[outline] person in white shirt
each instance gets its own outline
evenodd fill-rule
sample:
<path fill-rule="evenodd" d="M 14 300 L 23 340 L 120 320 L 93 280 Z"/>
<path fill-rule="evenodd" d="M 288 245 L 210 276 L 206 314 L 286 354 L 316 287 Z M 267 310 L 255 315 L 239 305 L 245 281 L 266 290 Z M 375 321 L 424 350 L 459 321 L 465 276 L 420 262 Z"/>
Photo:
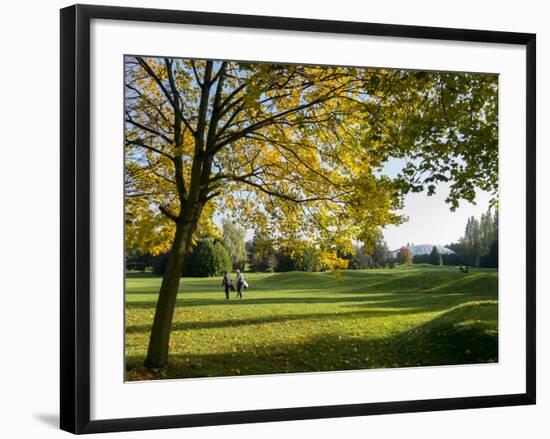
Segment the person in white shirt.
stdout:
<path fill-rule="evenodd" d="M 244 277 L 242 273 L 241 273 L 239 269 L 237 269 L 236 272 L 236 276 L 237 286 L 236 284 L 237 292 L 237 298 L 242 299 L 242 289 L 245 283 Z"/>

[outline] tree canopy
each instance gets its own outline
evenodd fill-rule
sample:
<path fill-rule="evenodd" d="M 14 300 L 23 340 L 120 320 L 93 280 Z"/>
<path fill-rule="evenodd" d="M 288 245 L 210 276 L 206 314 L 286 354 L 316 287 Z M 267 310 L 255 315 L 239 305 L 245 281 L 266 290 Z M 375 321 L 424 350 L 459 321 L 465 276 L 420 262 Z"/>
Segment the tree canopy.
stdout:
<path fill-rule="evenodd" d="M 336 264 L 335 249 L 346 249 L 350 254 L 352 239 L 373 243 L 381 227 L 403 221 L 395 212 L 401 207 L 402 195 L 409 190 L 434 192 L 438 182 L 450 182 L 449 201 L 454 208 L 461 199 L 474 200 L 476 187 L 497 193 L 497 80 L 495 75 L 296 65 L 126 57 L 126 136 L 127 240 L 129 246 L 154 253 L 168 250 L 174 233 L 174 222 L 189 198 L 194 171 L 199 179 L 197 199 L 204 204 L 198 219 L 198 234 L 220 235 L 213 220 L 214 213 L 238 214 L 241 225 L 265 230 L 288 245 L 305 239 L 325 244 L 325 262 Z M 409 160 L 400 176 L 392 180 L 379 172 L 390 157 L 403 157 Z"/>

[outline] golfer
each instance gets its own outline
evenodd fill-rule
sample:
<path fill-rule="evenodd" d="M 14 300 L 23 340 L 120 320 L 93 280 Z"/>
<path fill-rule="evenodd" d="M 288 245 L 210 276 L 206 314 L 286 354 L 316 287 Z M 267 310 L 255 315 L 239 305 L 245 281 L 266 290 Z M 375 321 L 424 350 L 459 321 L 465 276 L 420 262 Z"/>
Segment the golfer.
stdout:
<path fill-rule="evenodd" d="M 237 298 L 242 299 L 242 288 L 245 286 L 245 282 L 243 274 L 241 273 L 239 269 L 236 270 L 237 284 L 236 286 L 237 290 Z"/>
<path fill-rule="evenodd" d="M 225 270 L 224 275 L 222 282 L 222 286 L 224 286 L 226 299 L 228 300 L 229 298 L 229 292 L 232 286 L 232 281 L 228 272 L 226 271 Z"/>

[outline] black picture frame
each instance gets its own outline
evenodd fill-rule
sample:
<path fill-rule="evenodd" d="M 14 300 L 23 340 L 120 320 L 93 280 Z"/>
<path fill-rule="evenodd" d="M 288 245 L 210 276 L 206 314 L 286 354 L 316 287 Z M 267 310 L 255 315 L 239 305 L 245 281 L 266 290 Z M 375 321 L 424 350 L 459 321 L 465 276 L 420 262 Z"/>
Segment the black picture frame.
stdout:
<path fill-rule="evenodd" d="M 167 10 L 101 6 L 75 5 L 61 10 L 61 115 L 61 244 L 61 350 L 60 427 L 75 434 L 262 422 L 353 416 L 536 404 L 535 304 L 536 254 L 535 202 L 536 88 L 536 34 L 351 22 Z M 90 23 L 92 19 L 123 20 L 248 28 L 427 39 L 521 45 L 526 47 L 526 188 L 526 348 L 526 392 L 515 394 L 341 405 L 176 415 L 118 419 L 90 420 L 90 132 Z"/>

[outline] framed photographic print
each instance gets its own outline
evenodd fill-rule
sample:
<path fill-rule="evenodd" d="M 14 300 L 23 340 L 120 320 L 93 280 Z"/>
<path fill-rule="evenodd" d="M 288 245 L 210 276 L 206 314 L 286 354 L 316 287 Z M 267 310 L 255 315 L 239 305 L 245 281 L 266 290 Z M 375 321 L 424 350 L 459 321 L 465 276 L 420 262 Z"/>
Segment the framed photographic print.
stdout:
<path fill-rule="evenodd" d="M 85 433 L 535 404 L 535 40 L 534 34 L 195 12 L 76 5 L 61 12 L 61 428 L 74 433 Z"/>

